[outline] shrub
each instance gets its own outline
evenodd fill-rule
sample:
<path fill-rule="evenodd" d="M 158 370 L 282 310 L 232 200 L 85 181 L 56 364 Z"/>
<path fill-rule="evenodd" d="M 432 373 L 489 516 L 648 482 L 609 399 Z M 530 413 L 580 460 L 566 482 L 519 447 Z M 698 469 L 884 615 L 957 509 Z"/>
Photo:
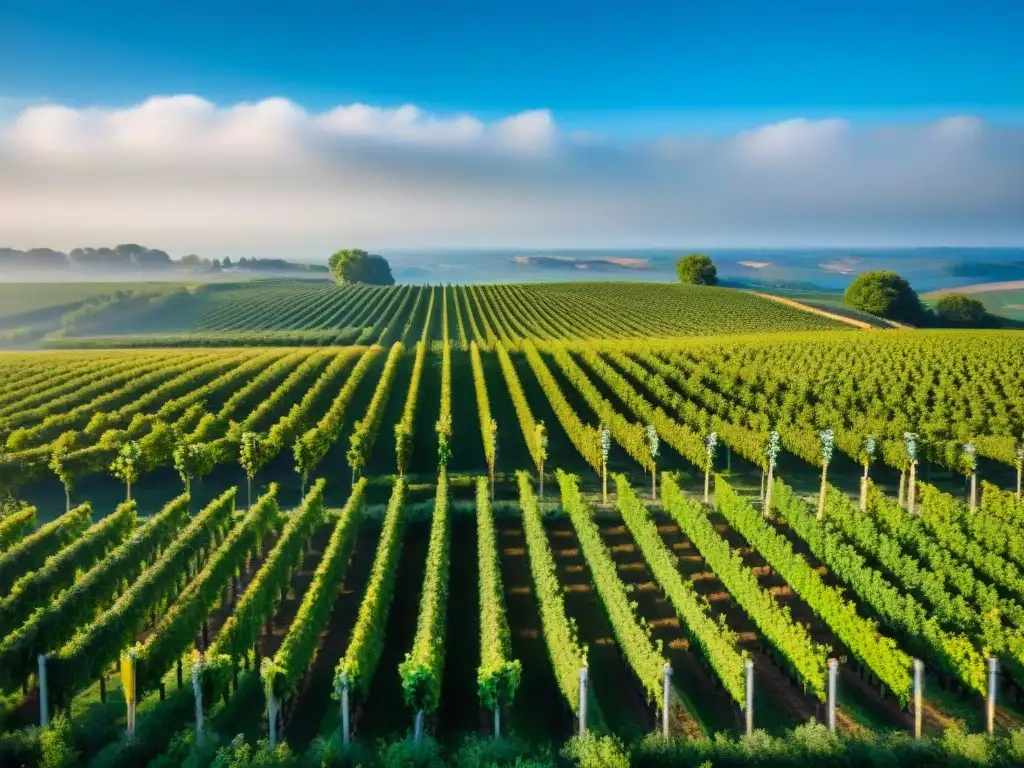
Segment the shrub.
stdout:
<path fill-rule="evenodd" d="M 893 272 L 884 270 L 864 273 L 857 277 L 846 290 L 844 297 L 844 303 L 849 306 L 884 318 L 911 323 L 918 323 L 924 318 L 925 314 L 919 297 L 906 280 Z"/>

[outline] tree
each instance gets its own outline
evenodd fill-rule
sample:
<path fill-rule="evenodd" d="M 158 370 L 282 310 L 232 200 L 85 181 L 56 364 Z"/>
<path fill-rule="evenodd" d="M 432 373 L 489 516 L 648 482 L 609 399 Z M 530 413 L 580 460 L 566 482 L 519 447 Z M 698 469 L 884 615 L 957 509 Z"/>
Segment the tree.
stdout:
<path fill-rule="evenodd" d="M 293 455 L 295 462 L 295 470 L 300 478 L 301 497 L 305 498 L 305 490 L 309 474 L 319 461 L 319 454 L 312 439 L 315 435 L 306 434 L 297 438 L 293 446 Z"/>
<path fill-rule="evenodd" d="M 65 489 L 66 503 L 66 511 L 70 511 L 71 507 L 70 496 L 71 489 L 75 478 L 73 470 L 66 463 L 67 456 L 74 449 L 77 439 L 77 433 L 69 431 L 62 434 L 53 442 L 49 468 L 55 473 Z"/>
<path fill-rule="evenodd" d="M 717 270 L 710 257 L 702 254 L 690 254 L 679 259 L 676 265 L 677 275 L 681 283 L 695 285 L 717 285 Z"/>
<path fill-rule="evenodd" d="M 139 444 L 134 441 L 130 441 L 121 446 L 119 453 L 110 467 L 112 474 L 126 484 L 127 491 L 126 496 L 127 500 L 131 501 L 131 487 L 139 478 L 142 455 Z"/>
<path fill-rule="evenodd" d="M 341 284 L 348 283 L 363 283 L 379 285 L 394 285 L 394 280 L 389 263 L 382 256 L 371 254 L 359 249 L 339 250 L 331 256 L 329 262 L 329 267 L 337 282 Z"/>
<path fill-rule="evenodd" d="M 191 495 L 191 480 L 200 479 L 211 473 L 215 465 L 215 460 L 208 443 L 195 443 L 186 438 L 180 441 L 173 450 L 173 460 L 174 466 L 185 485 L 186 494 Z"/>
<path fill-rule="evenodd" d="M 917 294 L 905 279 L 891 271 L 882 270 L 864 273 L 858 276 L 847 289 L 844 296 L 844 303 L 848 306 L 888 319 L 913 323 L 917 323 L 924 317 L 924 310 Z"/>
<path fill-rule="evenodd" d="M 966 295 L 953 293 L 944 295 L 937 302 L 937 313 L 942 324 L 969 327 L 977 327 L 985 325 L 990 318 L 982 302 Z"/>
<path fill-rule="evenodd" d="M 265 442 L 263 436 L 259 432 L 244 432 L 241 437 L 239 461 L 241 466 L 246 473 L 247 479 L 247 507 L 251 508 L 252 504 L 252 480 L 266 462 L 267 458 L 264 446 Z"/>

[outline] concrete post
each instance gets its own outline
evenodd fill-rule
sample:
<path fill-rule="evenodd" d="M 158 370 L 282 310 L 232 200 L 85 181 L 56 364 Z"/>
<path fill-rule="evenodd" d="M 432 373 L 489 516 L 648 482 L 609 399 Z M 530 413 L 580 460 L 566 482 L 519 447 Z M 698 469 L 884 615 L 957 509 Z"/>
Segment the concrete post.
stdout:
<path fill-rule="evenodd" d="M 830 732 L 834 733 L 836 728 L 836 707 L 837 689 L 838 661 L 831 657 L 828 661 L 828 704 L 827 723 Z"/>
<path fill-rule="evenodd" d="M 921 660 L 913 659 L 914 692 L 913 697 L 914 733 L 914 738 L 919 741 L 922 736 L 923 685 L 924 673 L 924 666 Z"/>
<path fill-rule="evenodd" d="M 40 725 L 45 728 L 49 723 L 48 691 L 47 670 L 47 656 L 44 654 L 38 654 L 38 665 L 39 705 L 40 707 Z"/>
<path fill-rule="evenodd" d="M 822 469 L 818 508 L 817 513 L 817 518 L 819 521 L 824 519 L 825 505 L 826 500 L 827 474 L 828 465 L 824 464 Z"/>
<path fill-rule="evenodd" d="M 867 512 L 868 478 L 868 466 L 865 464 L 863 475 L 860 480 L 860 508 L 862 512 Z"/>
<path fill-rule="evenodd" d="M 746 736 L 752 736 L 754 728 L 754 665 L 752 661 L 746 661 Z"/>
<path fill-rule="evenodd" d="M 205 740 L 204 731 L 204 708 L 202 688 L 202 659 L 200 658 L 192 669 L 192 685 L 194 694 L 196 742 L 197 746 L 203 746 Z"/>
<path fill-rule="evenodd" d="M 914 515 L 916 492 L 916 461 L 911 463 L 909 481 L 907 490 L 908 506 L 908 510 L 911 515 Z"/>
<path fill-rule="evenodd" d="M 347 748 L 350 743 L 350 713 L 349 682 L 346 674 L 342 674 L 340 681 L 340 690 L 342 733 L 343 745 Z"/>
<path fill-rule="evenodd" d="M 579 737 L 585 736 L 587 728 L 587 700 L 588 678 L 587 667 L 582 667 L 579 672 Z"/>
<path fill-rule="evenodd" d="M 273 692 L 270 684 L 268 683 L 267 691 L 268 703 L 268 719 L 269 741 L 271 748 L 275 748 L 277 744 L 278 699 Z"/>
<path fill-rule="evenodd" d="M 671 665 L 667 663 L 664 665 L 663 688 L 662 735 L 667 740 L 670 736 L 669 718 L 670 698 L 670 679 L 673 671 Z"/>
<path fill-rule="evenodd" d="M 997 694 L 998 674 L 998 663 L 997 659 L 993 657 L 988 659 L 988 695 L 986 705 L 986 730 L 989 735 L 994 733 L 995 714 Z"/>

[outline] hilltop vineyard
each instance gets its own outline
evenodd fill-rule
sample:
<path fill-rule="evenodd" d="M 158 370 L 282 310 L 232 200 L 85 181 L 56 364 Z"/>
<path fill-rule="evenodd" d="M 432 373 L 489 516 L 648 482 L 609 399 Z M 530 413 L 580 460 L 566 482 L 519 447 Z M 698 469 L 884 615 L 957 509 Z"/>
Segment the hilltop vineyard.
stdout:
<path fill-rule="evenodd" d="M 859 329 L 831 318 L 735 290 L 621 283 L 399 287 L 256 282 L 173 293 L 168 300 L 112 308 L 46 337 L 51 349 L 0 353 L 0 733 L 0 763 L 37 765 L 54 738 L 74 749 L 79 764 L 101 766 L 206 764 L 231 741 L 333 765 L 363 750 L 485 749 L 500 735 L 520 757 L 566 747 L 568 761 L 590 748 L 644 765 L 778 764 L 797 750 L 807 765 L 840 754 L 852 760 L 950 765 L 969 751 L 983 764 L 1014 765 L 1024 760 L 1024 499 L 1024 338 L 1014 333 Z"/>

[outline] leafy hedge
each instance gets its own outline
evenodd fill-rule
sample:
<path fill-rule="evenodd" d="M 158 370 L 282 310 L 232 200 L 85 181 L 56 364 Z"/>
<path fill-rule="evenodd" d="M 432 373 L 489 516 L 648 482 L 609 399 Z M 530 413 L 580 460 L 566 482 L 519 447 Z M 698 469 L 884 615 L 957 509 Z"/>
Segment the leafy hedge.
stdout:
<path fill-rule="evenodd" d="M 87 503 L 73 509 L 41 527 L 35 532 L 25 537 L 0 555 L 0 594 L 9 593 L 14 583 L 24 575 L 41 567 L 49 556 L 57 552 L 80 536 L 91 524 L 91 506 Z"/>
<path fill-rule="evenodd" d="M 74 541 L 55 554 L 47 558 L 42 566 L 21 576 L 14 584 L 10 591 L 0 602 L 0 635 L 6 635 L 27 620 L 35 610 L 48 604 L 62 590 L 72 585 L 80 571 L 87 571 L 103 559 L 104 555 L 124 541 L 135 530 L 137 515 L 134 504 L 120 504 L 114 512 L 89 528 Z"/>
<path fill-rule="evenodd" d="M 386 627 L 390 611 L 401 553 L 404 528 L 403 506 L 407 487 L 404 479 L 399 478 L 394 485 L 382 528 L 372 569 L 346 653 L 335 669 L 338 683 L 344 678 L 358 695 L 367 696 L 383 649 Z"/>
<path fill-rule="evenodd" d="M 545 642 L 559 688 L 574 712 L 579 710 L 579 670 L 587 665 L 587 648 L 579 644 L 574 624 L 566 616 L 562 587 L 557 575 L 557 569 L 529 474 L 521 470 L 517 475 L 524 530 L 534 591 L 537 599 Z"/>
<path fill-rule="evenodd" d="M 660 644 L 653 641 L 650 629 L 638 614 L 636 603 L 631 600 L 626 587 L 619 576 L 617 567 L 593 517 L 593 510 L 585 502 L 579 490 L 577 477 L 558 470 L 557 478 L 561 491 L 562 505 L 573 525 L 598 595 L 607 615 L 620 649 L 651 701 L 657 701 L 662 692 L 664 669 L 666 662 Z"/>
<path fill-rule="evenodd" d="M 912 687 L 911 658 L 901 650 L 894 640 L 881 634 L 875 622 L 860 615 L 856 603 L 846 599 L 842 591 L 824 583 L 820 575 L 802 556 L 795 552 L 790 542 L 767 522 L 761 512 L 753 508 L 748 501 L 742 498 L 721 475 L 715 477 L 716 508 L 747 541 L 764 556 L 766 561 L 827 625 L 858 661 L 870 670 L 905 704 L 909 699 Z M 784 510 L 785 494 L 780 498 L 773 495 L 773 502 Z"/>
<path fill-rule="evenodd" d="M 340 516 L 314 575 L 281 646 L 273 659 L 264 659 L 261 674 L 268 687 L 278 698 L 293 695 L 312 661 L 318 646 L 321 634 L 328 622 L 338 593 L 338 588 L 345 576 L 364 509 L 364 498 L 361 490 L 351 496 Z"/>
<path fill-rule="evenodd" d="M 232 576 L 240 571 L 249 557 L 261 548 L 263 539 L 279 523 L 279 512 L 276 499 L 277 484 L 271 484 L 269 490 L 249 508 L 201 570 L 177 598 L 143 643 L 136 644 L 129 652 L 136 658 L 135 675 L 136 693 L 140 698 L 147 692 L 157 688 L 163 675 L 193 646 L 196 634 L 212 609 L 223 596 Z"/>
<path fill-rule="evenodd" d="M 678 568 L 677 556 L 664 544 L 656 525 L 639 499 L 625 475 L 617 473 L 614 477 L 617 493 L 617 507 L 654 578 L 677 613 L 682 627 L 700 650 L 705 659 L 715 672 L 727 692 L 741 707 L 745 706 L 745 665 L 748 655 L 736 648 L 736 634 L 712 618 L 709 603 L 697 593 L 691 581 L 683 578 Z M 663 484 L 663 500 L 666 508 L 672 513 L 676 503 L 674 496 L 675 486 L 667 476 Z"/>
<path fill-rule="evenodd" d="M 0 521 L 0 553 L 4 552 L 19 542 L 34 529 L 37 521 L 35 507 L 27 507 L 14 513 Z"/>
<path fill-rule="evenodd" d="M 423 587 L 421 595 L 416 631 L 412 648 L 399 668 L 405 703 L 415 710 L 431 713 L 439 706 L 445 658 L 445 634 L 449 586 L 450 560 L 450 522 L 447 474 L 442 470 L 437 482 Z"/>
<path fill-rule="evenodd" d="M 235 488 L 230 488 L 194 517 L 154 563 L 140 574 L 114 604 L 89 625 L 79 628 L 73 639 L 51 656 L 49 666 L 54 701 L 59 705 L 68 704 L 72 695 L 99 676 L 119 659 L 122 651 L 132 642 L 148 617 L 177 594 L 181 575 L 200 554 L 216 545 L 223 537 L 224 531 L 233 523 Z"/>
<path fill-rule="evenodd" d="M 108 554 L 94 567 L 47 605 L 33 614 L 28 621 L 6 636 L 0 643 L 0 690 L 7 691 L 18 686 L 37 670 L 37 655 L 57 649 L 73 637 L 80 626 L 89 622 L 117 596 L 125 583 L 132 583 L 161 550 L 166 547 L 176 538 L 179 527 L 188 519 L 188 497 L 183 495 L 168 503 L 160 512 L 136 530 L 132 537 Z M 135 502 L 126 502 L 133 511 Z"/>
<path fill-rule="evenodd" d="M 497 535 L 490 499 L 487 479 L 481 477 L 476 480 L 477 534 L 480 582 L 479 591 L 481 660 L 477 670 L 478 693 L 482 706 L 494 710 L 511 704 L 521 677 L 521 663 L 511 656 L 511 637 L 504 597 L 504 590 L 499 560 Z"/>

